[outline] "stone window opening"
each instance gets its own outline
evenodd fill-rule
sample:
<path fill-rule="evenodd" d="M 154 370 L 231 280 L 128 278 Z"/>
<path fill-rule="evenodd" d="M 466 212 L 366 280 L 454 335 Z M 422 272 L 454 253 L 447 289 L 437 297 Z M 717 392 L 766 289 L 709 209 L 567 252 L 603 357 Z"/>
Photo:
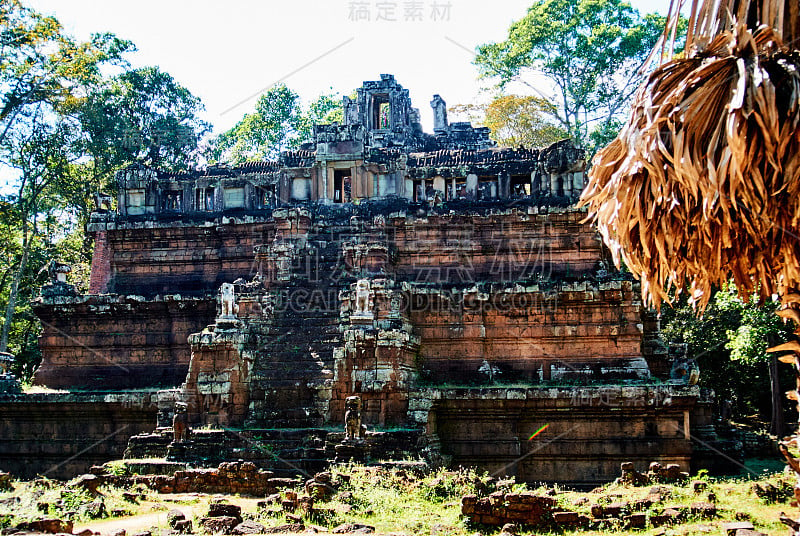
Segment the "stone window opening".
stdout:
<path fill-rule="evenodd" d="M 564 183 L 564 179 L 563 175 L 559 175 L 556 179 L 556 184 L 555 195 L 561 197 L 565 196 Z"/>
<path fill-rule="evenodd" d="M 335 203 L 345 203 L 350 202 L 351 196 L 351 181 L 350 170 L 334 170 L 334 194 L 333 199 Z"/>
<path fill-rule="evenodd" d="M 182 192 L 178 191 L 167 191 L 163 193 L 162 204 L 162 208 L 164 212 L 181 212 L 182 208 Z"/>
<path fill-rule="evenodd" d="M 447 188 L 447 200 L 462 199 L 467 198 L 466 178 L 456 178 L 451 181 L 448 181 Z"/>
<path fill-rule="evenodd" d="M 478 184 L 478 199 L 483 200 L 494 199 L 498 197 L 497 178 L 495 177 L 480 177 Z"/>
<path fill-rule="evenodd" d="M 529 175 L 512 175 L 510 183 L 510 192 L 512 197 L 517 198 L 527 197 L 531 195 L 531 184 Z"/>
<path fill-rule="evenodd" d="M 245 208 L 245 188 L 241 185 L 236 187 L 226 187 L 223 191 L 223 200 L 225 209 L 230 209 Z"/>
<path fill-rule="evenodd" d="M 214 211 L 214 188 L 196 188 L 196 209 L 199 211 Z"/>
<path fill-rule="evenodd" d="M 386 94 L 373 95 L 372 102 L 372 111 L 373 115 L 372 122 L 372 128 L 379 130 L 389 130 L 391 123 L 391 113 L 389 101 L 389 96 Z"/>
<path fill-rule="evenodd" d="M 266 208 L 273 208 L 276 206 L 276 202 L 275 185 L 268 185 L 266 186 L 258 186 L 257 189 L 258 194 L 257 197 L 257 208 L 261 209 Z"/>
<path fill-rule="evenodd" d="M 427 180 L 422 180 L 414 181 L 414 202 L 423 202 L 434 199 L 435 195 L 434 182 L 432 178 Z"/>

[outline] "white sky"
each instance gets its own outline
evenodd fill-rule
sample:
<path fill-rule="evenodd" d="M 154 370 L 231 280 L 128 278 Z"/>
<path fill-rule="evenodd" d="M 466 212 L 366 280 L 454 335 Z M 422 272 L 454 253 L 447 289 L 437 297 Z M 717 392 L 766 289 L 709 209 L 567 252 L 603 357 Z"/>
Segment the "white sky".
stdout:
<path fill-rule="evenodd" d="M 158 65 L 203 101 L 207 111 L 205 119 L 214 125 L 216 133 L 227 129 L 253 108 L 255 97 L 269 85 L 282 80 L 307 102 L 331 89 L 345 95 L 367 80 L 378 80 L 381 73 L 392 73 L 410 93 L 414 106 L 420 108 L 424 130 L 432 132 L 432 115 L 429 103 L 434 93 L 439 93 L 449 106 L 480 101 L 480 86 L 471 53 L 478 44 L 503 39 L 511 22 L 522 17 L 533 0 L 217 0 L 26 0 L 35 10 L 57 16 L 69 34 L 85 40 L 93 32 L 112 32 L 135 43 L 140 50 L 129 57 L 135 66 Z M 635 0 L 631 3 L 642 12 L 667 12 L 667 0 Z M 369 14 L 370 20 L 352 20 L 353 10 L 360 7 Z M 381 17 L 397 19 L 393 21 L 375 19 Z M 405 13 L 415 5 L 420 9 Z"/>

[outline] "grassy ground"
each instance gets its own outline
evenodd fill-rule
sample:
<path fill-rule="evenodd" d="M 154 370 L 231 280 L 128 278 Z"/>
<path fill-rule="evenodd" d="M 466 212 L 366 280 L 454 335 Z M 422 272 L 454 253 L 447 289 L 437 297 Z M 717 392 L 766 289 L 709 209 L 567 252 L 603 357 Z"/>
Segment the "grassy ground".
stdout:
<path fill-rule="evenodd" d="M 378 533 L 451 535 L 455 536 L 498 533 L 500 529 L 469 525 L 460 514 L 460 499 L 466 494 L 484 495 L 495 490 L 520 491 L 530 489 L 555 495 L 561 507 L 588 515 L 592 504 L 634 501 L 645 497 L 652 486 L 632 487 L 610 484 L 589 492 L 542 488 L 506 481 L 498 481 L 470 470 L 436 472 L 420 477 L 403 470 L 385 470 L 360 466 L 340 466 L 332 470 L 336 491 L 329 500 L 315 502 L 318 513 L 306 519 L 306 523 L 330 529 L 342 523 L 358 523 L 373 526 Z M 163 495 L 141 488 L 133 489 L 101 488 L 102 497 L 97 498 L 56 481 L 38 480 L 31 482 L 15 482 L 15 491 L 0 493 L 0 527 L 13 526 L 21 522 L 47 517 L 72 518 L 78 530 L 87 527 L 107 535 L 123 527 L 130 534 L 143 530 L 153 530 L 154 536 L 166 528 L 166 512 L 177 507 L 196 522 L 205 513 L 212 496 L 200 494 Z M 687 506 L 694 502 L 709 500 L 709 492 L 715 496 L 719 516 L 709 520 L 689 518 L 685 523 L 669 527 L 626 530 L 612 526 L 597 530 L 581 530 L 580 534 L 683 535 L 724 535 L 722 523 L 742 518 L 751 521 L 757 530 L 770 534 L 784 533 L 785 527 L 777 521 L 782 510 L 797 518 L 798 511 L 786 502 L 791 491 L 791 479 L 782 473 L 783 465 L 779 460 L 749 460 L 749 473 L 737 478 L 714 479 L 701 475 L 690 480 L 704 479 L 708 488 L 697 494 L 691 485 L 663 485 L 666 499 L 645 511 L 652 516 L 669 506 Z M 256 499 L 229 496 L 229 502 L 242 506 L 244 517 L 257 521 L 268 527 L 286 523 L 286 514 L 277 503 L 258 509 Z M 778 502 L 768 502 L 756 496 L 753 490 L 755 484 L 768 482 L 782 490 Z M 105 512 L 100 519 L 92 519 L 85 505 L 102 498 Z M 523 527 L 519 534 L 547 534 L 548 530 L 527 530 Z M 134 502 L 123 498 L 123 492 L 138 494 Z M 19 497 L 19 502 L 7 501 L 11 497 Z"/>

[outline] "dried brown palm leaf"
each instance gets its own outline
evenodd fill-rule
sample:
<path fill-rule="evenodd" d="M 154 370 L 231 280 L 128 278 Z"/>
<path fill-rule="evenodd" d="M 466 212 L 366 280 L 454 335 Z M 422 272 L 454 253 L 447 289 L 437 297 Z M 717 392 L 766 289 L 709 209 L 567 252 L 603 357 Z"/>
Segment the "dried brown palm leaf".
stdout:
<path fill-rule="evenodd" d="M 701 310 L 708 302 L 713 287 L 734 279 L 739 294 L 746 299 L 757 292 L 762 299 L 777 293 L 785 306 L 780 316 L 800 323 L 800 53 L 796 50 L 800 36 L 800 15 L 797 0 L 692 0 L 685 57 L 665 60 L 663 55 L 672 50 L 680 5 L 671 5 L 661 50 L 662 61 L 635 95 L 631 116 L 617 138 L 596 155 L 581 202 L 589 208 L 589 219 L 595 221 L 617 264 L 623 261 L 640 280 L 644 301 L 656 307 L 687 286 Z M 800 405 L 800 327 L 791 341 L 769 350 L 793 352 L 780 360 L 794 364 L 798 389 L 787 394 Z M 781 446 L 788 463 L 800 476 L 800 463 Z M 795 532 L 800 523 L 784 520 Z"/>
<path fill-rule="evenodd" d="M 644 300 L 657 307 L 674 291 L 689 287 L 702 309 L 706 304 L 713 286 L 723 284 L 732 276 L 743 296 L 758 292 L 765 297 L 800 287 L 800 272 L 796 255 L 800 249 L 800 137 L 797 126 L 800 122 L 800 56 L 781 38 L 784 27 L 793 32 L 799 25 L 786 19 L 794 9 L 779 2 L 721 1 L 693 5 L 686 57 L 668 60 L 656 69 L 636 95 L 631 117 L 616 140 L 596 155 L 582 200 L 618 262 L 622 261 L 641 278 Z"/>

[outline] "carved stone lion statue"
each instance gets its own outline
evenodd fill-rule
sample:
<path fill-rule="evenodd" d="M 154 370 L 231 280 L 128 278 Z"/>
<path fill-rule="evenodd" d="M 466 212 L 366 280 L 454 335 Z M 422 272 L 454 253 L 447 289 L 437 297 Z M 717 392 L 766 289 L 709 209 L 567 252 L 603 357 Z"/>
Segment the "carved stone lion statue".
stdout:
<path fill-rule="evenodd" d="M 221 304 L 222 308 L 221 312 L 221 316 L 225 318 L 235 317 L 238 312 L 238 306 L 235 302 L 234 285 L 230 283 L 223 283 L 220 288 Z"/>
<path fill-rule="evenodd" d="M 356 284 L 356 292 L 355 315 L 368 315 L 371 311 L 371 291 L 370 282 L 365 279 L 360 279 Z"/>
<path fill-rule="evenodd" d="M 351 396 L 346 398 L 345 403 L 345 440 L 357 440 L 362 439 L 361 410 L 361 398 L 358 396 Z"/>

